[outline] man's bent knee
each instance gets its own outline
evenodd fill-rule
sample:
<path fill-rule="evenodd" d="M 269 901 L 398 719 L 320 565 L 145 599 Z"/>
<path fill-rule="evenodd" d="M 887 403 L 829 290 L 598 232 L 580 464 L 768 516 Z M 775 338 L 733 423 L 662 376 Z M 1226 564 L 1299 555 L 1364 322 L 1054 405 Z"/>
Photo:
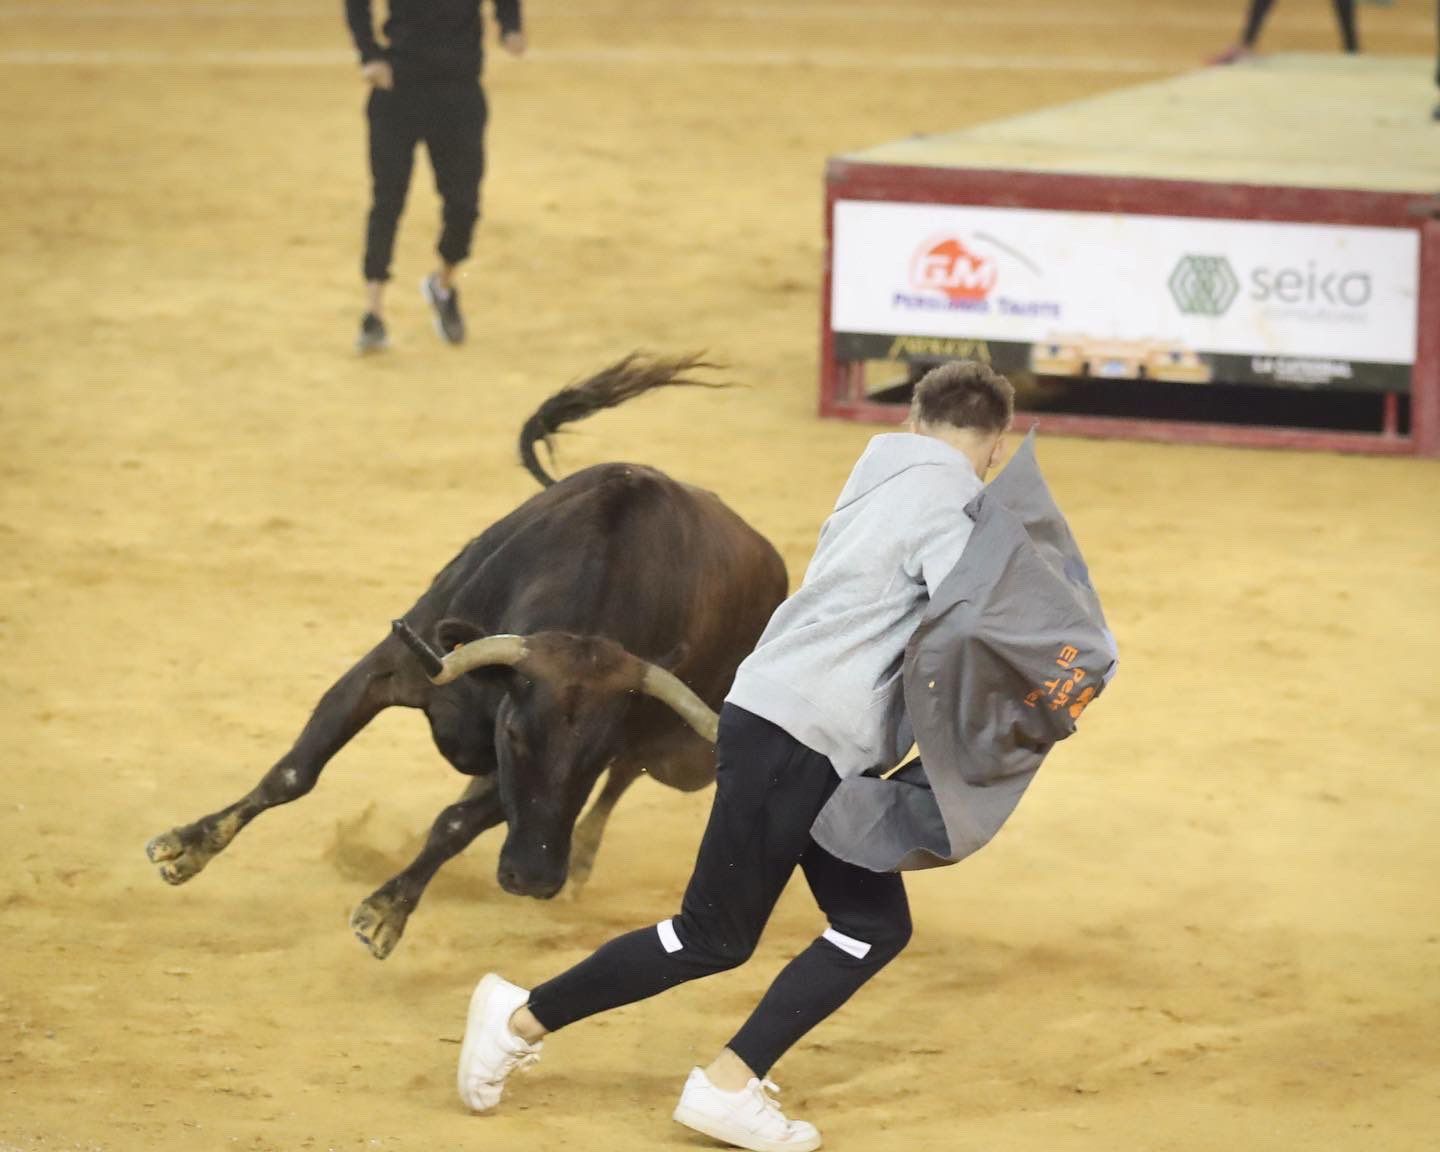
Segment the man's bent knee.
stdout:
<path fill-rule="evenodd" d="M 757 940 L 748 938 L 741 939 L 713 932 L 681 916 L 661 922 L 656 928 L 662 946 L 667 954 L 683 953 L 687 959 L 715 972 L 729 970 L 743 965 L 753 953 Z"/>
<path fill-rule="evenodd" d="M 827 927 L 821 939 L 838 950 L 877 969 L 887 964 L 902 952 L 909 942 L 912 934 L 911 920 L 907 916 L 882 925 L 872 925 L 861 931 L 846 932 L 833 926 Z"/>

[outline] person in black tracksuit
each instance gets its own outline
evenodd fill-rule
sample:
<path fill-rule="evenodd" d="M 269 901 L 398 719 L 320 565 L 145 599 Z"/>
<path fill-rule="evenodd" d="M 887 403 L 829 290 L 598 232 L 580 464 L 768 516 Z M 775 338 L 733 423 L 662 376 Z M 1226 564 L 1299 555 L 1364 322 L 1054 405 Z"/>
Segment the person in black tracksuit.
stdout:
<path fill-rule="evenodd" d="M 1211 64 L 1230 64 L 1253 54 L 1265 21 L 1275 0 L 1250 0 L 1241 41 L 1213 58 Z M 1352 55 L 1360 51 L 1355 16 L 1355 0 L 1334 0 L 1334 7 L 1341 34 L 1344 51 Z"/>
<path fill-rule="evenodd" d="M 356 347 L 364 353 L 388 346 L 381 308 L 398 225 L 408 193 L 416 145 L 425 143 L 443 206 L 438 269 L 422 281 L 422 290 L 433 311 L 439 335 L 452 344 L 463 342 L 465 330 L 453 277 L 456 266 L 468 257 L 479 206 L 479 186 L 484 170 L 483 138 L 488 109 L 480 81 L 482 61 L 481 0 L 390 0 L 384 46 L 376 40 L 370 0 L 345 0 L 347 20 L 370 91 L 367 112 L 373 193 L 368 222 L 363 269 L 369 298 Z M 520 0 L 494 0 L 503 48 L 516 57 L 525 52 Z"/>

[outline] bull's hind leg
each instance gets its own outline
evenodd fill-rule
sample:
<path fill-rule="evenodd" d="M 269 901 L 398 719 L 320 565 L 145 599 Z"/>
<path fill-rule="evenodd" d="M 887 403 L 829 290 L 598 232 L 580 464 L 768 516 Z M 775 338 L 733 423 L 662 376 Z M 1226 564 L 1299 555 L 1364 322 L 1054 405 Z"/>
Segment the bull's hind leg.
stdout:
<path fill-rule="evenodd" d="M 255 788 L 238 801 L 214 813 L 153 838 L 146 847 L 148 857 L 158 866 L 161 877 L 171 884 L 181 884 L 198 874 L 252 819 L 269 808 L 296 800 L 311 791 L 327 762 L 377 714 L 389 706 L 423 707 L 430 687 L 403 646 L 390 636 L 345 673 L 323 696 L 292 749 L 270 769 Z"/>
<path fill-rule="evenodd" d="M 610 764 L 604 786 L 588 810 L 576 826 L 572 840 L 566 895 L 572 899 L 577 898 L 589 879 L 606 825 L 615 805 L 626 790 L 641 775 L 641 766 L 634 761 L 619 759 Z"/>
<path fill-rule="evenodd" d="M 350 921 L 352 930 L 378 960 L 387 957 L 402 937 L 409 916 L 415 909 L 428 883 L 445 862 L 462 851 L 483 831 L 503 821 L 504 817 L 496 775 L 492 774 L 472 779 L 460 800 L 443 810 L 433 825 L 425 846 L 412 864 L 359 904 Z"/>

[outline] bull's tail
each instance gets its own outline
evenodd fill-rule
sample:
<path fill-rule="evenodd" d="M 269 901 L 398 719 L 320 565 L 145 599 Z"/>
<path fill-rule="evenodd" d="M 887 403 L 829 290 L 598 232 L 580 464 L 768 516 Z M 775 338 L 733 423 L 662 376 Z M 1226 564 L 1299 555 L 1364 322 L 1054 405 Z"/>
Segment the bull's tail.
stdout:
<path fill-rule="evenodd" d="M 632 353 L 582 382 L 568 386 L 547 399 L 523 426 L 518 443 L 521 462 L 541 485 L 547 487 L 556 483 L 540 463 L 535 448 L 537 441 L 543 441 L 552 463 L 555 454 L 552 436 L 563 426 L 586 418 L 597 412 L 618 406 L 635 397 L 655 389 L 672 386 L 727 387 L 725 384 L 690 378 L 686 373 L 718 367 L 696 355 L 667 358 L 653 357 L 639 353 Z"/>

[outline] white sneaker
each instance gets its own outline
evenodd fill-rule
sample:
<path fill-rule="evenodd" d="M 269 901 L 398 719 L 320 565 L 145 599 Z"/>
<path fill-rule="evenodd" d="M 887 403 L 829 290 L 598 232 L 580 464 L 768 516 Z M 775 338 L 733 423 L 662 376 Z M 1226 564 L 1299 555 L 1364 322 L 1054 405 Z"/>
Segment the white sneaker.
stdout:
<path fill-rule="evenodd" d="M 772 1081 L 752 1079 L 744 1090 L 726 1093 L 715 1087 L 701 1069 L 695 1067 L 690 1074 L 672 1117 L 682 1125 L 720 1141 L 756 1152 L 809 1152 L 821 1146 L 821 1135 L 809 1122 L 788 1120 L 768 1093 L 778 1093 L 778 1087 Z"/>
<path fill-rule="evenodd" d="M 457 1089 L 462 1102 L 476 1112 L 493 1108 L 500 1100 L 506 1079 L 512 1071 L 529 1068 L 538 1062 L 544 1041 L 531 1045 L 510 1029 L 509 1022 L 515 1011 L 528 1002 L 529 992 L 491 973 L 482 978 L 472 995 L 457 1073 Z"/>

